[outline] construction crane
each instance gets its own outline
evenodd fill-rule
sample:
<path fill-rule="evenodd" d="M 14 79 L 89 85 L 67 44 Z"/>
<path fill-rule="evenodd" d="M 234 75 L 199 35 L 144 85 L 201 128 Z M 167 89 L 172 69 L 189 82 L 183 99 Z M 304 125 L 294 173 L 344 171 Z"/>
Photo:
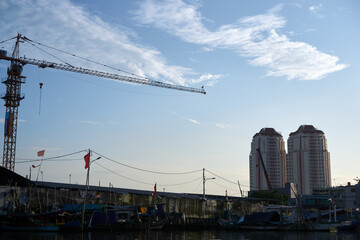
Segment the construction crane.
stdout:
<path fill-rule="evenodd" d="M 11 64 L 7 72 L 7 79 L 3 82 L 6 87 L 6 92 L 2 97 L 5 102 L 6 111 L 5 115 L 4 128 L 3 167 L 12 171 L 14 171 L 15 163 L 16 141 L 17 130 L 18 110 L 21 100 L 25 99 L 21 92 L 21 84 L 25 83 L 25 77 L 21 75 L 22 73 L 23 66 L 27 64 L 35 65 L 41 68 L 51 68 L 78 73 L 127 82 L 152 86 L 190 92 L 205 94 L 206 93 L 203 87 L 199 89 L 185 86 L 175 85 L 147 79 L 148 78 L 133 77 L 109 73 L 101 71 L 92 70 L 73 66 L 69 64 L 62 64 L 23 57 L 19 57 L 19 46 L 21 42 L 28 41 L 32 41 L 19 33 L 17 36 L 11 39 L 16 39 L 16 41 L 13 52 L 11 57 L 7 56 L 6 51 L 0 50 L 0 59 L 11 61 Z"/>
<path fill-rule="evenodd" d="M 272 188 L 269 177 L 268 176 L 266 168 L 261 154 L 260 149 L 261 148 L 257 148 L 256 151 L 258 152 L 263 168 L 264 174 L 267 184 L 269 192 L 272 192 Z"/>

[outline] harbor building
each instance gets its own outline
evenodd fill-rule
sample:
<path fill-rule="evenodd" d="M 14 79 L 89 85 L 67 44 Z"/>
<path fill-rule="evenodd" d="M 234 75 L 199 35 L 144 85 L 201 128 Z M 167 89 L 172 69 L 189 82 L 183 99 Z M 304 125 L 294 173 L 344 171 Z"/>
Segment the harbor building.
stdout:
<path fill-rule="evenodd" d="M 286 164 L 287 182 L 294 182 L 299 194 L 306 195 L 311 195 L 313 190 L 331 187 L 330 155 L 327 149 L 327 141 L 324 132 L 315 128 L 313 125 L 301 125 L 297 131 L 290 133 L 287 143 L 288 151 L 286 159 Z"/>
<path fill-rule="evenodd" d="M 249 156 L 250 176 L 250 191 L 263 190 L 268 190 L 268 187 L 264 173 L 264 166 L 266 170 L 269 178 L 269 180 L 272 188 L 282 188 L 285 186 L 286 178 L 286 159 L 285 144 L 282 135 L 273 128 L 263 128 L 257 133 L 253 137 L 251 145 L 251 151 Z M 262 165 L 259 153 L 256 149 L 259 149 L 265 166 Z"/>

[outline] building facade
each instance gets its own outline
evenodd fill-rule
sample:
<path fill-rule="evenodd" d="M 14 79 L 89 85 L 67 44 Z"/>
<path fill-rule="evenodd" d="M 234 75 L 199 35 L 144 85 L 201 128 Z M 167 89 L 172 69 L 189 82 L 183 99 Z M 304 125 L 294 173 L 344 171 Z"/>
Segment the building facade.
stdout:
<path fill-rule="evenodd" d="M 286 159 L 286 164 L 287 182 L 294 182 L 299 194 L 306 195 L 311 195 L 313 190 L 318 189 L 331 187 L 330 155 L 327 149 L 327 141 L 324 132 L 315 128 L 311 125 L 301 125 L 296 132 L 291 132 L 287 142 L 288 152 Z"/>
<path fill-rule="evenodd" d="M 276 132 L 274 128 L 263 128 L 257 133 L 253 136 L 251 147 L 251 151 L 249 156 L 250 176 L 250 191 L 263 190 L 268 190 L 268 185 L 264 173 L 264 168 L 261 162 L 260 156 L 257 149 L 259 149 L 264 162 L 264 163 L 270 182 L 272 188 L 282 188 L 285 186 L 286 178 L 286 159 L 285 144 L 282 136 L 280 133 Z"/>

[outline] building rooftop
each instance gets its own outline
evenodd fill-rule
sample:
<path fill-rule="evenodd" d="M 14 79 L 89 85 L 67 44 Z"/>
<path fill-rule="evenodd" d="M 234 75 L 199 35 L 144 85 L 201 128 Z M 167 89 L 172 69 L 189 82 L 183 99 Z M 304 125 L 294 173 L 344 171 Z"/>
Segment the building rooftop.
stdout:
<path fill-rule="evenodd" d="M 263 128 L 258 132 L 260 133 L 256 133 L 253 137 L 255 137 L 259 135 L 264 136 L 278 136 L 282 137 L 283 136 L 279 133 L 273 128 Z"/>
<path fill-rule="evenodd" d="M 305 134 L 308 133 L 312 134 L 313 133 L 320 134 L 324 134 L 324 132 L 315 128 L 314 126 L 310 125 L 301 125 L 298 129 L 298 130 L 289 134 L 291 136 L 301 133 Z"/>

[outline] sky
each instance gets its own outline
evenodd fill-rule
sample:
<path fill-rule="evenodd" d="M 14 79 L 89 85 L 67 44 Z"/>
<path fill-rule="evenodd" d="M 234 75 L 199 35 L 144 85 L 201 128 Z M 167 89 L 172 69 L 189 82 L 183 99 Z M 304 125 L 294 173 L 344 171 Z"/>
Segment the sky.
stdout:
<path fill-rule="evenodd" d="M 206 95 L 142 85 L 138 85 L 52 69 L 43 69 L 26 64 L 23 74 L 27 79 L 21 90 L 25 97 L 19 108 L 15 172 L 25 176 L 30 174 L 31 165 L 39 166 L 41 158 L 35 153 L 46 149 L 39 176 L 39 168 L 32 168 L 32 178 L 47 181 L 84 184 L 86 179 L 83 156 L 89 148 L 92 152 L 91 159 L 101 158 L 91 164 L 90 184 L 95 185 L 152 190 L 156 182 L 158 191 L 202 193 L 202 168 L 206 169 L 206 193 L 222 195 L 240 196 L 238 180 L 243 191 L 249 190 L 249 156 L 252 137 L 264 127 L 271 127 L 282 134 L 284 141 L 303 124 L 309 124 L 325 133 L 331 158 L 331 176 L 333 185 L 344 185 L 359 177 L 360 162 L 358 152 L 358 143 L 360 115 L 359 96 L 360 54 L 360 2 L 356 0 L 329 1 L 264 1 L 210 0 L 206 1 L 164 0 L 123 1 L 65 0 L 61 1 L 29 0 L 0 0 L 0 42 L 14 37 L 19 33 L 35 42 L 44 44 L 34 46 L 26 42 L 20 44 L 20 56 L 55 62 L 62 61 L 75 66 L 125 75 L 129 72 L 136 76 L 178 85 L 205 89 Z M 14 44 L 14 40 L 1 43 L 0 48 L 11 54 Z M 0 76 L 4 80 L 9 62 L 0 60 Z M 0 120 L 4 123 L 5 107 L 0 107 Z M 114 68 L 106 68 L 93 62 L 99 62 Z M 82 57 L 76 58 L 63 52 Z M 6 92 L 2 83 L 1 92 Z M 46 160 L 58 156 L 64 157 Z"/>

